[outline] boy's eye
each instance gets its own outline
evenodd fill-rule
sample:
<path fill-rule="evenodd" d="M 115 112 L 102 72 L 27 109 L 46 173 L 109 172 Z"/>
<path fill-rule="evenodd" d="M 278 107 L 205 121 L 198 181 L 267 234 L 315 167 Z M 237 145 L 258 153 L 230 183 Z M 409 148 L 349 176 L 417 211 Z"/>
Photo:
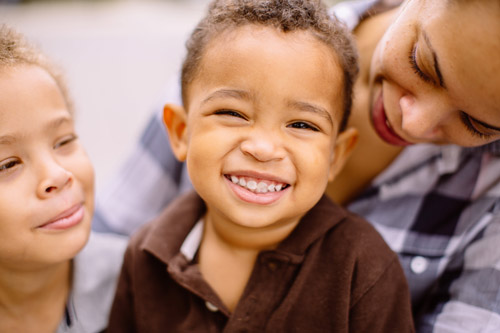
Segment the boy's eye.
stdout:
<path fill-rule="evenodd" d="M 75 135 L 69 135 L 64 137 L 60 140 L 54 145 L 54 149 L 56 149 L 68 144 L 76 140 L 77 138 L 77 136 Z"/>
<path fill-rule="evenodd" d="M 232 110 L 218 110 L 213 113 L 216 115 L 224 115 L 241 118 L 246 120 L 246 117 L 244 116 L 240 113 L 236 111 Z"/>
<path fill-rule="evenodd" d="M 287 126 L 288 127 L 290 128 L 301 129 L 311 130 L 316 132 L 319 131 L 318 127 L 315 126 L 307 122 L 299 121 L 295 122 L 294 122 Z"/>
<path fill-rule="evenodd" d="M 8 159 L 8 160 L 1 162 L 0 163 L 0 173 L 8 171 L 16 166 L 21 163 L 18 159 Z"/>

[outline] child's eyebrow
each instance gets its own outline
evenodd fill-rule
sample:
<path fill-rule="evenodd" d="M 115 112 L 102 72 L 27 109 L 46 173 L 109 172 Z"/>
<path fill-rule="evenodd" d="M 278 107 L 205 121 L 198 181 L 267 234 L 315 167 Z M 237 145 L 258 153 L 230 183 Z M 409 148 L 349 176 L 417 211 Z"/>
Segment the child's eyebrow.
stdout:
<path fill-rule="evenodd" d="M 12 144 L 14 141 L 15 143 L 15 138 L 11 135 L 7 135 L 3 136 L 0 136 L 0 143 L 1 145 L 5 145 Z"/>
<path fill-rule="evenodd" d="M 242 90 L 232 89 L 219 89 L 212 93 L 206 98 L 202 101 L 202 104 L 208 102 L 213 99 L 220 98 L 226 98 L 245 99 L 247 100 L 251 98 L 250 93 L 247 92 Z"/>
<path fill-rule="evenodd" d="M 64 115 L 56 118 L 48 122 L 44 127 L 48 130 L 53 130 L 66 123 L 71 123 L 72 119 L 72 118 Z M 15 143 L 18 140 L 23 137 L 24 137 L 24 135 L 20 133 L 10 133 L 12 134 L 8 134 L 1 136 L 0 137 L 0 145 L 7 145 Z"/>
<path fill-rule="evenodd" d="M 299 101 L 291 101 L 288 103 L 290 107 L 298 109 L 302 111 L 309 112 L 316 114 L 326 119 L 332 126 L 333 128 L 334 123 L 331 115 L 325 108 L 307 102 Z"/>

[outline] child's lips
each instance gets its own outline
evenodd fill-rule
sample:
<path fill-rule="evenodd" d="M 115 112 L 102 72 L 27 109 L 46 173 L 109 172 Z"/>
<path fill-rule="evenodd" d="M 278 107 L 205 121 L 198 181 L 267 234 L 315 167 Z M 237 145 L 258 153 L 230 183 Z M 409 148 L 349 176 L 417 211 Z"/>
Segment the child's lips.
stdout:
<path fill-rule="evenodd" d="M 84 214 L 84 208 L 83 204 L 79 203 L 80 204 L 76 204 L 62 212 L 53 218 L 39 226 L 37 228 L 43 229 L 56 230 L 62 230 L 70 228 L 78 224 L 82 221 Z"/>
<path fill-rule="evenodd" d="M 383 101 L 383 96 L 381 92 L 373 106 L 371 117 L 372 122 L 376 132 L 381 139 L 390 144 L 401 146 L 407 146 L 412 144 L 402 138 L 392 129 L 385 113 Z"/>
<path fill-rule="evenodd" d="M 224 177 L 228 182 L 229 186 L 236 195 L 237 197 L 246 202 L 262 205 L 272 204 L 281 198 L 291 186 L 289 184 L 280 180 L 273 180 L 274 177 L 252 176 L 237 174 L 225 174 Z"/>

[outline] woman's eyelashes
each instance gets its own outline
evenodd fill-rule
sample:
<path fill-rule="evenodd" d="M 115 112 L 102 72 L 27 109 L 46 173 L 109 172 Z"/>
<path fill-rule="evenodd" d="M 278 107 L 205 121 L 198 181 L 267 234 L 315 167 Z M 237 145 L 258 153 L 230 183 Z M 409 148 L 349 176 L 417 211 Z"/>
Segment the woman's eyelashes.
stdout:
<path fill-rule="evenodd" d="M 409 61 L 411 66 L 413 70 L 423 81 L 431 83 L 435 83 L 434 82 L 427 74 L 423 72 L 418 64 L 417 55 L 417 51 L 418 43 L 416 43 L 411 50 L 409 56 Z"/>
<path fill-rule="evenodd" d="M 468 131 L 475 136 L 480 138 L 482 139 L 486 139 L 494 135 L 495 134 L 489 133 L 485 133 L 477 129 L 473 117 L 472 119 L 469 115 L 462 111 L 460 111 L 460 116 L 463 123 Z"/>

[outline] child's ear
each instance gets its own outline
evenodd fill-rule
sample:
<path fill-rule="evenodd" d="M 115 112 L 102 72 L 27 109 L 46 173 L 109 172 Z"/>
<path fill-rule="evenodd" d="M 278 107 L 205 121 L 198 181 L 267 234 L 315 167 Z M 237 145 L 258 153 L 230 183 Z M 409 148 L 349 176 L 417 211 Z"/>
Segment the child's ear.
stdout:
<path fill-rule="evenodd" d="M 171 147 L 174 154 L 179 161 L 185 161 L 187 154 L 186 119 L 186 114 L 184 108 L 181 106 L 171 104 L 167 104 L 164 106 L 163 117 L 163 121 L 167 130 L 170 142 Z"/>
<path fill-rule="evenodd" d="M 342 168 L 350 155 L 353 149 L 356 145 L 358 140 L 358 131 L 353 128 L 348 128 L 342 132 L 338 135 L 335 143 L 334 152 L 330 167 L 329 181 L 332 181 Z"/>

